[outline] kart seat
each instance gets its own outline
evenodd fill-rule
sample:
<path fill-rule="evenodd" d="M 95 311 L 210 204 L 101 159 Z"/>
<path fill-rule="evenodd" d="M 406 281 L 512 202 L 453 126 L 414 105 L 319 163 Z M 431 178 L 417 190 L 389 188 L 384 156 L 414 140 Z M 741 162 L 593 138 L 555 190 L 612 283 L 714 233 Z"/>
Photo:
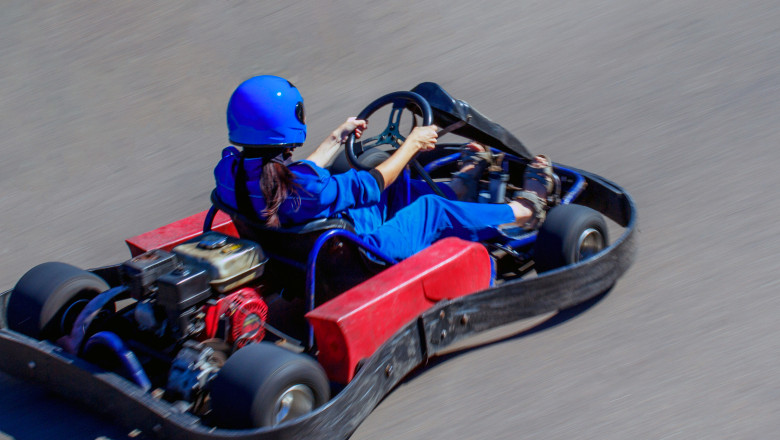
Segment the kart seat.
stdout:
<path fill-rule="evenodd" d="M 270 228 L 253 216 L 246 215 L 228 205 L 213 190 L 211 200 L 214 208 L 229 215 L 240 237 L 259 243 L 267 254 L 271 256 L 275 264 L 274 274 L 284 278 L 285 285 L 294 279 L 296 290 L 305 291 L 305 277 L 300 273 L 306 271 L 310 254 L 316 241 L 324 232 L 335 229 L 340 229 L 354 233 L 354 227 L 350 220 L 343 218 L 315 219 L 304 224 L 281 228 Z M 358 245 L 350 240 L 334 237 L 323 247 L 317 260 L 315 277 L 317 281 L 317 302 L 320 303 L 334 297 L 385 269 L 387 266 L 366 257 Z"/>

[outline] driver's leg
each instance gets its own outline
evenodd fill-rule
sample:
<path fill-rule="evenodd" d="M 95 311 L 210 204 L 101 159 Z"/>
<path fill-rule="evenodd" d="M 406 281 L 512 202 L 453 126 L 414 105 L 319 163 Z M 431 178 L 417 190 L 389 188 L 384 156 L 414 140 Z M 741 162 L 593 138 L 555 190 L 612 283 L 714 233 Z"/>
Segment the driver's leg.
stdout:
<path fill-rule="evenodd" d="M 379 248 L 392 257 L 400 260 L 408 257 L 422 250 L 441 238 L 453 236 L 472 241 L 486 240 L 497 235 L 496 226 L 517 221 L 513 208 L 506 204 L 475 204 L 448 200 L 435 195 L 426 195 L 396 213 L 394 217 L 372 232 L 363 236 L 366 241 Z"/>
<path fill-rule="evenodd" d="M 435 194 L 427 182 L 410 178 L 407 171 L 401 176 L 382 194 L 386 199 L 385 221 L 393 218 L 397 212 L 413 203 L 422 196 Z M 451 200 L 456 200 L 457 196 L 445 182 L 437 182 L 437 185 L 447 198 Z"/>

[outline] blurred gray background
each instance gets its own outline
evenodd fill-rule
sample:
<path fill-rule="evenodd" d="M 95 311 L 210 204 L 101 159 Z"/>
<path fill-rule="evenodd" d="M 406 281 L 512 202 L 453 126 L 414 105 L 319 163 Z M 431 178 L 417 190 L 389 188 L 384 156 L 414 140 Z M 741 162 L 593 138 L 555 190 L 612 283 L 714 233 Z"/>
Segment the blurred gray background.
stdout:
<path fill-rule="evenodd" d="M 353 439 L 520 439 L 611 439 L 774 438 L 780 430 L 780 381 L 777 377 L 778 350 L 780 204 L 775 197 L 780 174 L 780 3 L 772 1 L 676 0 L 484 1 L 157 2 L 4 0 L 0 20 L 0 290 L 10 289 L 27 268 L 54 259 L 89 268 L 129 258 L 122 240 L 208 208 L 213 168 L 226 141 L 224 110 L 231 92 L 242 80 L 259 73 L 287 76 L 305 95 L 309 122 L 308 150 L 346 118 L 382 94 L 433 80 L 512 131 L 534 152 L 545 152 L 555 161 L 593 171 L 623 185 L 636 199 L 640 213 L 639 260 L 608 296 L 584 313 L 538 332 L 509 337 L 456 354 L 413 375 L 384 400 L 356 432 Z M 126 437 L 127 430 L 42 390 L 0 373 L 0 439 Z"/>

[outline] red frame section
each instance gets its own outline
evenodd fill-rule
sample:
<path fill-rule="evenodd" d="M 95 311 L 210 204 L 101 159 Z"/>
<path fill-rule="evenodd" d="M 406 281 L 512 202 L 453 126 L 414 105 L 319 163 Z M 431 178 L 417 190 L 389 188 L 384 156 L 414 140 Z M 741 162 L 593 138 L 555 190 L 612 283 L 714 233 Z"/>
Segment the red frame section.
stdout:
<path fill-rule="evenodd" d="M 204 211 L 143 234 L 125 240 L 133 257 L 154 249 L 162 249 L 170 252 L 176 246 L 203 233 L 203 224 L 209 211 Z M 235 237 L 239 236 L 229 216 L 219 210 L 216 215 L 212 224 L 212 230 Z"/>
<path fill-rule="evenodd" d="M 384 271 L 313 310 L 306 315 L 313 327 L 319 351 L 318 358 L 331 380 L 345 385 L 353 378 L 359 361 L 369 357 L 397 331 L 439 301 L 467 295 L 489 287 L 491 278 L 491 263 L 487 250 L 480 244 L 455 238 L 446 238 Z"/>

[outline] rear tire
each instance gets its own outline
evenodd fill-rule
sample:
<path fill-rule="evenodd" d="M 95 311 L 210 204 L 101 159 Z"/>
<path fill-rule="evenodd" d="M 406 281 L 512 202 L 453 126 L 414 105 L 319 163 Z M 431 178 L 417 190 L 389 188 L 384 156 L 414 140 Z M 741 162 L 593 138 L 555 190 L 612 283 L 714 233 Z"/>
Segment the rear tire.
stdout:
<path fill-rule="evenodd" d="M 304 415 L 327 402 L 330 395 L 329 383 L 322 367 L 307 355 L 294 353 L 269 342 L 261 342 L 241 348 L 227 360 L 211 384 L 211 406 L 215 424 L 220 427 L 241 429 L 273 426 Z"/>
<path fill-rule="evenodd" d="M 88 301 L 109 288 L 108 284 L 101 278 L 85 270 L 61 262 L 48 262 L 36 266 L 28 271 L 18 282 L 11 293 L 7 308 L 7 324 L 10 329 L 34 338 L 55 340 L 69 333 L 73 322 Z"/>
<path fill-rule="evenodd" d="M 596 211 L 585 206 L 569 204 L 553 207 L 547 214 L 546 219 L 539 230 L 534 247 L 534 260 L 537 273 L 541 273 L 579 262 L 591 257 L 607 247 L 608 242 L 607 227 L 604 217 Z"/>

